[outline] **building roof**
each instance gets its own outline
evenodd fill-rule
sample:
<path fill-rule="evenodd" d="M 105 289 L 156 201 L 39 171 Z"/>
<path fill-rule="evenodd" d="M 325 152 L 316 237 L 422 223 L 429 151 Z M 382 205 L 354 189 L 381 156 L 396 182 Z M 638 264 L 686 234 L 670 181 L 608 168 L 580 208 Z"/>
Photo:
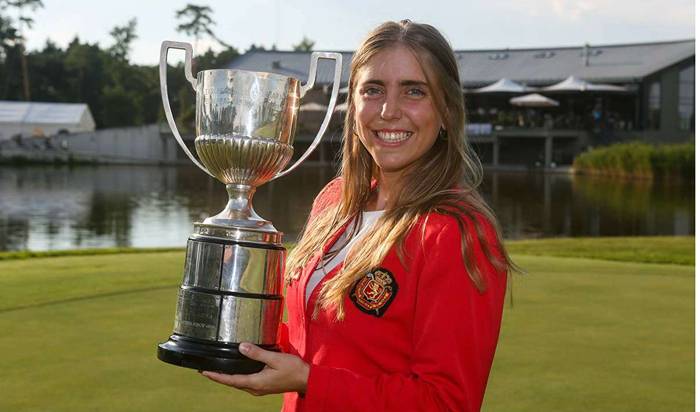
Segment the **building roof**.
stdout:
<path fill-rule="evenodd" d="M 42 124 L 61 124 L 72 125 L 79 124 L 84 113 L 87 111 L 92 120 L 92 116 L 86 103 L 55 103 L 33 102 L 9 101 L 0 101 L 0 123 L 19 123 Z"/>
<path fill-rule="evenodd" d="M 681 41 L 602 46 L 593 45 L 588 47 L 588 64 L 586 64 L 586 47 L 572 47 L 529 49 L 465 51 L 457 51 L 457 56 L 462 82 L 466 84 L 490 83 L 505 77 L 515 81 L 532 85 L 543 85 L 558 82 L 572 75 L 587 81 L 617 83 L 635 82 L 658 71 L 695 55 L 695 39 Z"/>
<path fill-rule="evenodd" d="M 307 82 L 311 52 L 277 51 L 249 51 L 243 55 L 239 56 L 226 67 L 232 69 L 267 72 L 275 73 L 297 78 L 303 82 Z M 334 68 L 334 63 L 332 60 L 322 59 L 318 63 L 316 84 L 331 84 L 333 80 Z M 350 64 L 353 52 L 339 52 L 342 54 L 343 66 L 341 78 L 343 84 L 347 84 L 350 68 Z"/>
<path fill-rule="evenodd" d="M 695 39 L 675 41 L 614 45 L 595 45 L 576 47 L 476 50 L 455 50 L 463 85 L 470 87 L 484 86 L 504 78 L 529 85 L 541 86 L 556 83 L 572 75 L 590 82 L 626 83 L 635 82 L 658 71 L 695 55 Z M 228 67 L 234 69 L 270 72 L 291 76 L 306 82 L 310 57 L 309 52 L 267 51 L 250 51 L 231 62 Z M 332 81 L 333 64 L 323 60 L 319 65 L 317 83 L 329 85 Z M 347 51 L 343 54 L 343 84 L 347 84 L 352 53 Z"/>

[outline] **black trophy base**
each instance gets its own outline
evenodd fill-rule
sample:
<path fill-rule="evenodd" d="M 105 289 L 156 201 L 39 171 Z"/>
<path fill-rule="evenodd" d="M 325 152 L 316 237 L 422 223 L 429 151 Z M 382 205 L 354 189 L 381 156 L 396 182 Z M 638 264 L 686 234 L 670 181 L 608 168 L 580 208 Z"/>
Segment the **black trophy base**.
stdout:
<path fill-rule="evenodd" d="M 177 335 L 172 335 L 169 340 L 158 345 L 157 355 L 160 360 L 174 365 L 204 371 L 212 371 L 230 374 L 250 374 L 260 372 L 266 364 L 247 358 L 239 352 L 237 344 L 224 345 L 213 343 L 207 343 L 190 339 Z M 277 345 L 258 345 L 265 350 L 279 351 Z"/>

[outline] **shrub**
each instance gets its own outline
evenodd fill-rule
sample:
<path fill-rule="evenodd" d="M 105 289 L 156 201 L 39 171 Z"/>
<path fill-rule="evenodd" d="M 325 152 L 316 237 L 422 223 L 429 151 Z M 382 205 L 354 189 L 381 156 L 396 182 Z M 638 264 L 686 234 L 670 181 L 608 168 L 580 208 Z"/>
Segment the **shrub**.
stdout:
<path fill-rule="evenodd" d="M 574 161 L 574 170 L 578 172 L 616 176 L 639 177 L 658 177 L 692 179 L 694 175 L 694 143 L 661 145 L 655 146 L 646 143 L 632 142 L 597 148 L 579 155 Z"/>

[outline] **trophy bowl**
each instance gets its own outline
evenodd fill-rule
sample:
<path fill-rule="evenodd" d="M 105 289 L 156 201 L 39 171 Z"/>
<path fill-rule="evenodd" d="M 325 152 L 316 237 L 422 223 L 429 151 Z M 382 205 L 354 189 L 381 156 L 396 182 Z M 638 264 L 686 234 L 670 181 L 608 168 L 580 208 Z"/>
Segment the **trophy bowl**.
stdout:
<path fill-rule="evenodd" d="M 261 73 L 233 70 L 209 70 L 198 73 L 197 79 L 196 133 L 195 148 L 204 166 L 223 184 L 237 184 L 257 187 L 275 177 L 286 165 L 293 153 L 293 141 L 300 98 L 299 81 L 294 78 L 268 73 Z"/>

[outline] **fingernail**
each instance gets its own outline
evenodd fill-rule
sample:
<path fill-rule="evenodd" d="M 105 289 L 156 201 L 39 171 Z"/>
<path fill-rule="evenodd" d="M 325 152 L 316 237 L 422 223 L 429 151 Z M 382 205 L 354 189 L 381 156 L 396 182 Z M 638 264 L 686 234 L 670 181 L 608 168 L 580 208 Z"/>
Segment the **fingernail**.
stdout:
<path fill-rule="evenodd" d="M 250 345 L 246 343 L 241 343 L 239 346 L 239 351 L 243 353 L 245 353 L 249 352 L 250 348 Z"/>

